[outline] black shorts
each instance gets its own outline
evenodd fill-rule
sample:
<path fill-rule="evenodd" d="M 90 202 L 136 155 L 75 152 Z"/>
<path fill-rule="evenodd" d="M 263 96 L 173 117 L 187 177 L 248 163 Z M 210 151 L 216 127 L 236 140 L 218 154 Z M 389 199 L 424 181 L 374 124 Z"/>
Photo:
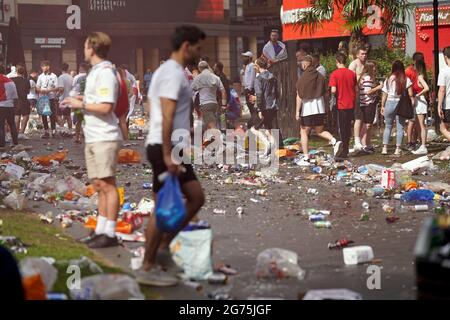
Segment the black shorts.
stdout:
<path fill-rule="evenodd" d="M 373 124 L 375 119 L 376 113 L 376 104 L 371 104 L 367 106 L 361 106 L 361 112 L 362 116 L 361 120 L 362 120 L 364 124 Z"/>
<path fill-rule="evenodd" d="M 164 184 L 159 181 L 158 176 L 163 173 L 167 172 L 167 168 L 164 161 L 163 156 L 162 145 L 149 145 L 147 148 L 147 156 L 150 163 L 152 167 L 153 173 L 153 192 L 158 193 Z M 189 182 L 194 181 L 198 181 L 193 168 L 192 164 L 181 164 L 186 170 L 186 172 L 180 174 L 178 178 L 181 186 Z"/>
<path fill-rule="evenodd" d="M 447 124 L 450 124 L 450 109 L 446 110 L 443 110 L 444 114 L 444 119 L 442 121 Z"/>
<path fill-rule="evenodd" d="M 18 116 L 26 116 L 30 115 L 31 112 L 30 103 L 28 100 L 24 100 L 24 101 L 19 100 L 18 103 L 17 107 L 15 109 L 15 115 Z"/>
<path fill-rule="evenodd" d="M 277 109 L 271 109 L 273 110 L 268 110 L 262 111 L 263 118 L 258 125 L 254 126 L 257 130 L 261 129 L 263 126 L 266 130 L 279 129 L 277 126 Z"/>
<path fill-rule="evenodd" d="M 363 120 L 363 112 L 361 107 L 359 103 L 357 103 L 354 109 L 354 119 L 357 120 Z"/>
<path fill-rule="evenodd" d="M 324 126 L 325 124 L 325 114 L 317 114 L 315 115 L 308 116 L 304 117 L 301 117 L 300 122 L 301 126 L 304 127 L 313 127 Z"/>

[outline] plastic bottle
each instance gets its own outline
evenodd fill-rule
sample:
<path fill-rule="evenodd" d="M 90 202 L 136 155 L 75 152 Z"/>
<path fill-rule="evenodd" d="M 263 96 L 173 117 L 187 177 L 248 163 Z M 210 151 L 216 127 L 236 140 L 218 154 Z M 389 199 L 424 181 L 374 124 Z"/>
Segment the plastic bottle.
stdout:
<path fill-rule="evenodd" d="M 403 204 L 402 209 L 406 211 L 423 212 L 428 211 L 430 210 L 430 206 L 426 204 L 424 205 L 409 205 L 411 206 L 404 205 Z"/>
<path fill-rule="evenodd" d="M 309 216 L 309 221 L 311 222 L 315 222 L 324 221 L 326 219 L 324 215 L 320 214 L 315 214 L 317 215 L 313 215 Z"/>
<path fill-rule="evenodd" d="M 349 245 L 354 243 L 354 241 L 343 239 L 344 240 L 339 240 L 334 243 L 329 243 L 328 245 L 328 249 L 334 249 L 343 248 L 349 246 Z"/>
<path fill-rule="evenodd" d="M 332 227 L 332 226 L 331 222 L 327 221 L 319 221 L 314 223 L 315 228 L 320 229 L 331 229 Z"/>
<path fill-rule="evenodd" d="M 379 187 L 374 187 L 366 190 L 366 195 L 370 197 L 374 197 L 381 196 L 383 195 L 385 191 L 382 187 L 378 186 Z"/>

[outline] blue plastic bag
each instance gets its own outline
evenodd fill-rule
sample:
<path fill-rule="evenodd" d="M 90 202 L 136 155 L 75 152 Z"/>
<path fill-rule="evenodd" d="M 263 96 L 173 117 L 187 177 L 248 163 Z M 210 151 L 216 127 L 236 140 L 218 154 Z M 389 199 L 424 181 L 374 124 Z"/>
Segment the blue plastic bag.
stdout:
<path fill-rule="evenodd" d="M 37 112 L 39 115 L 46 116 L 51 116 L 52 114 L 51 108 L 50 105 L 50 98 L 49 100 L 48 96 L 43 96 L 41 97 L 40 97 L 37 103 Z"/>
<path fill-rule="evenodd" d="M 179 182 L 177 176 L 169 175 L 165 180 L 163 187 L 159 192 L 156 207 L 156 220 L 158 229 L 163 232 L 175 232 L 180 228 L 186 217 L 186 210 Z"/>

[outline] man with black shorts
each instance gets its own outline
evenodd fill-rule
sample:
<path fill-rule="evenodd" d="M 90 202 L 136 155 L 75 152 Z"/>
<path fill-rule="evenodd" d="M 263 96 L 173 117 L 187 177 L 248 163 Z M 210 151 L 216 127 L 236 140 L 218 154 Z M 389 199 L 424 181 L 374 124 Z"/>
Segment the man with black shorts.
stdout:
<path fill-rule="evenodd" d="M 176 135 L 188 141 L 190 137 L 190 118 L 192 99 L 192 90 L 184 71 L 186 65 L 195 63 L 200 57 L 202 43 L 206 36 L 201 30 L 194 26 L 181 26 L 176 28 L 171 40 L 173 52 L 170 59 L 161 65 L 158 70 L 154 73 L 148 96 L 150 105 L 150 115 L 149 134 L 146 142 L 148 158 L 153 170 L 153 184 L 154 200 L 158 202 L 157 194 L 164 184 L 159 181 L 160 174 L 167 172 L 178 177 L 182 192 L 186 198 L 186 219 L 178 231 L 182 230 L 197 213 L 204 204 L 204 193 L 191 165 L 184 163 L 180 165 L 175 156 L 173 149 L 190 147 L 190 144 L 180 144 L 179 139 L 175 138 Z M 169 251 L 169 245 L 178 232 L 163 234 L 157 227 L 155 214 L 150 218 L 146 233 L 146 247 L 143 268 L 135 273 L 137 282 L 144 285 L 161 286 L 172 286 L 177 284 L 178 280 L 174 273 L 178 271 Z"/>
<path fill-rule="evenodd" d="M 18 65 L 16 70 L 18 76 L 11 79 L 16 86 L 18 97 L 17 106 L 15 109 L 15 117 L 16 127 L 18 131 L 18 139 L 28 139 L 25 135 L 25 131 L 27 127 L 31 110 L 30 103 L 28 99 L 28 95 L 30 90 L 30 84 L 29 80 L 25 78 L 26 72 L 24 66 Z"/>
<path fill-rule="evenodd" d="M 450 141 L 450 47 L 446 47 L 443 52 L 445 61 L 447 66 L 441 70 L 438 79 L 438 85 L 439 89 L 438 96 L 438 108 L 439 116 L 442 121 L 440 125 L 440 130 L 442 134 L 446 139 Z"/>

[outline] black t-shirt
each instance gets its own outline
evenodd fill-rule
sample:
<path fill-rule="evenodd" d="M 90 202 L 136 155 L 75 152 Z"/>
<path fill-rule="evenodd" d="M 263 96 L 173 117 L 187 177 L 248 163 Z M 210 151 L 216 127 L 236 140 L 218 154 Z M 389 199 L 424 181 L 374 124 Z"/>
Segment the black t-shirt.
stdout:
<path fill-rule="evenodd" d="M 29 80 L 22 77 L 17 77 L 10 79 L 15 83 L 16 87 L 18 96 L 18 100 L 23 101 L 27 101 L 27 97 L 30 91 L 30 82 Z"/>

